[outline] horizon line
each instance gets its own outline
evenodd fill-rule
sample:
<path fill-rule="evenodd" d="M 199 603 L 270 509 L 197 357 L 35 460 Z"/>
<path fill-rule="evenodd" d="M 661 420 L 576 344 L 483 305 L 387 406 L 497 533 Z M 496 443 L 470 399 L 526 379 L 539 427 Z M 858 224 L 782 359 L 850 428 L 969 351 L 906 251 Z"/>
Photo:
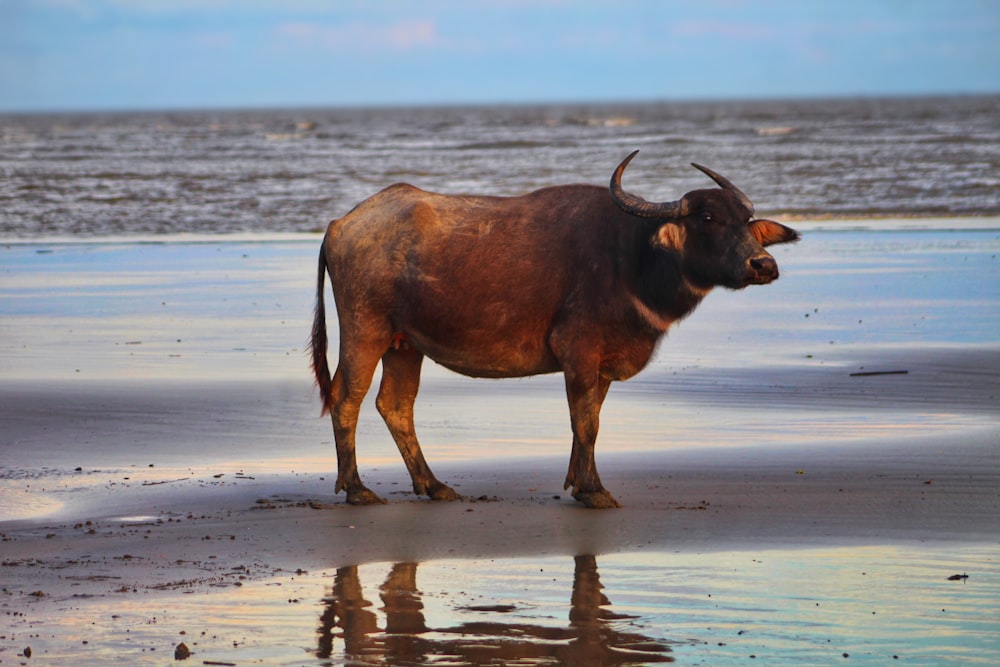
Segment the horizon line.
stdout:
<path fill-rule="evenodd" d="M 175 106 L 154 105 L 118 106 L 88 106 L 0 108 L 0 116 L 27 115 L 165 113 L 248 112 L 300 111 L 430 109 L 441 108 L 532 107 L 583 106 L 589 105 L 606 106 L 725 104 L 741 103 L 845 101 L 968 98 L 983 98 L 1000 97 L 999 90 L 994 92 L 928 92 L 844 93 L 785 95 L 679 97 L 675 98 L 637 97 L 577 99 L 466 101 L 457 100 L 434 102 L 362 102 L 279 104 L 224 104 L 199 106 L 179 104 Z"/>

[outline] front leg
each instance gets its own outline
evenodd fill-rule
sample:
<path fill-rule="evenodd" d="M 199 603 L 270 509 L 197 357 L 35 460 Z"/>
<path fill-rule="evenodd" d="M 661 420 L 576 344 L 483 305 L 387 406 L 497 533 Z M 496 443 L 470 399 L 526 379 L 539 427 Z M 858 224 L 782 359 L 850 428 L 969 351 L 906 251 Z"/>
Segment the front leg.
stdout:
<path fill-rule="evenodd" d="M 582 374 L 568 369 L 565 373 L 567 395 L 570 411 L 573 435 L 573 444 L 568 472 L 564 488 L 571 488 L 575 499 L 592 509 L 616 508 L 621 506 L 603 486 L 596 468 L 595 447 L 599 424 L 600 410 L 611 383 L 597 372 Z"/>

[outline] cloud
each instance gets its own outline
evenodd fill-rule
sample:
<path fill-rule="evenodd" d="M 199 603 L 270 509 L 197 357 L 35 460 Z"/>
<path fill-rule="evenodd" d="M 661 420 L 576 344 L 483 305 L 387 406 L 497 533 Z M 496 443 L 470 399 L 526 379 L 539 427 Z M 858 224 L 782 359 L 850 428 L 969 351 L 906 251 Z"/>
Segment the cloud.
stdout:
<path fill-rule="evenodd" d="M 441 47 L 442 43 L 435 22 L 424 19 L 415 19 L 384 23 L 354 21 L 333 25 L 309 22 L 288 22 L 277 25 L 275 31 L 281 41 L 297 45 L 333 51 L 372 52 L 390 51 L 395 52 L 407 52 Z"/>

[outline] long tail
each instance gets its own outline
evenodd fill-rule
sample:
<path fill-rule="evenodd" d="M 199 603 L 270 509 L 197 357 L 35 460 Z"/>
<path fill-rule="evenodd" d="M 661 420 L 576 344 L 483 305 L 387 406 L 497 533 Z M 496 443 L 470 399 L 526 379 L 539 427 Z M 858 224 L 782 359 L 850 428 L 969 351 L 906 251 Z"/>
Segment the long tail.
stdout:
<path fill-rule="evenodd" d="M 312 359 L 312 367 L 323 405 L 321 414 L 325 415 L 330 411 L 332 394 L 332 380 L 327 357 L 328 340 L 327 333 L 324 298 L 325 284 L 325 276 L 327 272 L 327 262 L 325 254 L 325 241 L 319 250 L 316 301 L 310 344 Z"/>

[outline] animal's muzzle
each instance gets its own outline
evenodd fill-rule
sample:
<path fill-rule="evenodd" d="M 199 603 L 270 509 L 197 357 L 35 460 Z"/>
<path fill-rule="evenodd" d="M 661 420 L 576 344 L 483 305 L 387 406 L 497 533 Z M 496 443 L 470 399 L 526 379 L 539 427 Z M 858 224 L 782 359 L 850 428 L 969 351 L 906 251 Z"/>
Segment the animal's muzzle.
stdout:
<path fill-rule="evenodd" d="M 748 284 L 766 284 L 776 280 L 779 276 L 779 269 L 776 261 L 770 254 L 765 254 L 751 258 L 748 262 Z"/>

